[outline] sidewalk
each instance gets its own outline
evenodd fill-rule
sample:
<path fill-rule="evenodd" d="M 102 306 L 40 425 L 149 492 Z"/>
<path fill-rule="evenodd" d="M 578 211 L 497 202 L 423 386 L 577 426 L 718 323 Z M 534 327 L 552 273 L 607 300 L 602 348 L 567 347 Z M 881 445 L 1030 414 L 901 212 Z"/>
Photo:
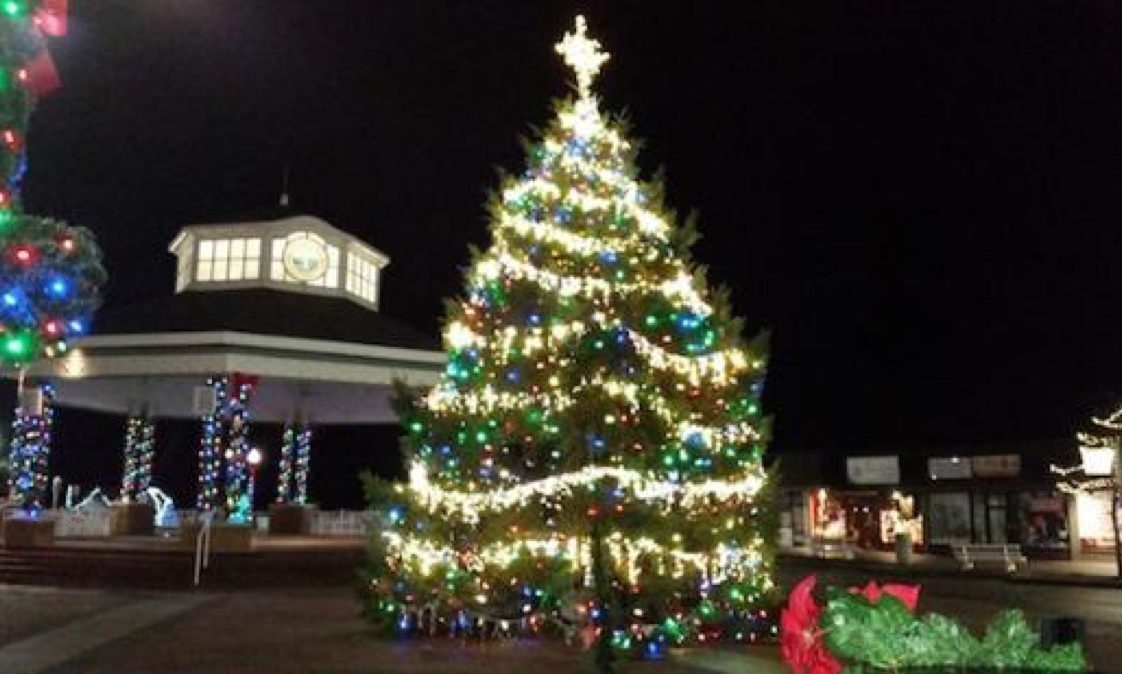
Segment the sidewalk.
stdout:
<path fill-rule="evenodd" d="M 959 562 L 949 556 L 914 553 L 909 564 L 898 564 L 894 553 L 855 549 L 853 559 L 847 559 L 838 554 L 815 556 L 806 548 L 780 548 L 778 555 L 780 559 L 797 560 L 800 564 L 822 568 L 844 566 L 874 573 L 908 576 L 966 576 L 999 579 L 1015 582 L 1074 585 L 1092 587 L 1122 587 L 1122 580 L 1117 578 L 1117 570 L 1114 561 L 1086 560 L 1030 560 L 1027 566 L 1011 574 L 997 565 L 980 565 L 971 571 L 964 571 Z"/>

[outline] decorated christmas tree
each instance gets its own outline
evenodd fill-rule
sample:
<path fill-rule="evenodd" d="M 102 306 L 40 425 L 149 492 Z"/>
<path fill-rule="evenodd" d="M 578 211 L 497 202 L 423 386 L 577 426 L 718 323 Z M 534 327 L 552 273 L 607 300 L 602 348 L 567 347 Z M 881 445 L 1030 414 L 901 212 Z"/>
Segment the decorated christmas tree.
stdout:
<path fill-rule="evenodd" d="M 506 178 L 491 205 L 490 247 L 472 257 L 463 299 L 448 303 L 444 339 L 449 364 L 438 385 L 419 397 L 404 396 L 402 408 L 410 480 L 404 486 L 372 481 L 368 490 L 383 525 L 374 529 L 368 612 L 405 630 L 539 629 L 558 625 L 571 635 L 584 630 L 608 635 L 618 647 L 645 641 L 644 650 L 657 651 L 668 639 L 746 637 L 763 597 L 772 588 L 767 479 L 762 463 L 768 429 L 759 407 L 766 354 L 765 339 L 743 343 L 740 321 L 730 316 L 727 292 L 711 292 L 688 252 L 696 234 L 676 224 L 657 181 L 642 181 L 624 123 L 601 112 L 592 81 L 608 58 L 579 19 L 556 49 L 576 75 L 575 96 L 556 105 L 556 116 L 528 151 L 528 165 L 522 176 Z"/>
<path fill-rule="evenodd" d="M 45 36 L 60 36 L 66 32 L 67 0 L 7 0 L 0 3 L 0 364 L 17 368 L 22 389 L 24 368 L 33 361 L 65 354 L 70 338 L 86 333 L 91 316 L 100 302 L 100 288 L 106 277 L 100 253 L 92 234 L 86 229 L 24 212 L 21 201 L 21 186 L 27 169 L 26 140 L 31 115 L 38 99 L 60 86 L 58 76 L 45 44 Z M 47 388 L 34 406 L 22 403 L 13 423 L 10 451 L 11 470 L 8 493 L 12 502 L 32 510 L 43 504 L 47 478 L 46 467 L 50 433 L 50 392 Z"/>

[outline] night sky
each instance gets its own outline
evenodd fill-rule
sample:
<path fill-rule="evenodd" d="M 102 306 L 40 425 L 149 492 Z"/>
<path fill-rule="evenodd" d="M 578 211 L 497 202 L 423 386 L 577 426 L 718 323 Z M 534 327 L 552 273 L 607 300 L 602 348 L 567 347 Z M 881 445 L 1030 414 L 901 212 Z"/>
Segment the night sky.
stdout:
<path fill-rule="evenodd" d="M 626 111 L 645 147 L 640 162 L 647 171 L 665 167 L 670 202 L 682 215 L 696 208 L 703 238 L 694 251 L 714 281 L 730 285 L 738 314 L 774 333 L 766 405 L 775 418 L 775 449 L 870 450 L 1063 438 L 1122 392 L 1122 5 L 1112 2 L 707 2 L 655 1 L 563 3 L 406 0 L 72 0 L 71 34 L 51 44 L 65 87 L 41 104 L 33 123 L 27 198 L 28 209 L 93 228 L 108 256 L 110 305 L 171 294 L 174 268 L 166 247 L 179 226 L 264 209 L 276 203 L 284 164 L 291 163 L 293 204 L 365 239 L 390 255 L 381 310 L 429 331 L 438 329 L 442 297 L 457 293 L 468 244 L 487 244 L 484 202 L 500 167 L 515 172 L 524 164 L 518 139 L 549 120 L 551 100 L 565 94 L 568 75 L 552 48 L 579 9 L 613 56 L 598 86 L 608 109 Z"/>

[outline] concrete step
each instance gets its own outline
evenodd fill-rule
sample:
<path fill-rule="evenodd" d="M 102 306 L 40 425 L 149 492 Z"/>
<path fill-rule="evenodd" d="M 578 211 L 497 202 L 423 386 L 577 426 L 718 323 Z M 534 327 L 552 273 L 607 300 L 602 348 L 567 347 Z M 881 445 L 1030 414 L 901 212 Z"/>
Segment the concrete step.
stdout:
<path fill-rule="evenodd" d="M 195 556 L 192 551 L 154 551 L 56 548 L 0 550 L 0 583 L 81 587 L 102 587 L 152 589 L 191 589 Z M 356 582 L 358 570 L 364 562 L 362 550 L 342 550 L 249 552 L 236 554 L 212 554 L 208 568 L 203 572 L 201 586 L 208 589 L 236 590 L 269 587 L 324 587 L 349 585 Z"/>

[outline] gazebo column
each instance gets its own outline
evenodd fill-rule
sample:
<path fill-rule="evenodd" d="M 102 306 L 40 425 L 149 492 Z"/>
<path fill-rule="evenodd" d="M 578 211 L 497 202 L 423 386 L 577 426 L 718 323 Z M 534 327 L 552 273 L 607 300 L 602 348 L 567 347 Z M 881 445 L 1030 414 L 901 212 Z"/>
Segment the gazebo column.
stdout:
<path fill-rule="evenodd" d="M 154 454 L 154 422 L 146 406 L 132 407 L 126 421 L 122 483 L 119 501 L 111 504 L 110 531 L 115 535 L 150 535 L 154 532 L 156 504 L 144 499 L 151 483 Z"/>
<path fill-rule="evenodd" d="M 9 450 L 10 465 L 9 482 L 9 500 L 24 510 L 36 511 L 44 507 L 47 501 L 48 471 L 53 415 L 54 388 L 48 383 L 24 389 L 21 376 L 19 391 L 19 405 L 15 411 Z"/>
<path fill-rule="evenodd" d="M 248 487 L 249 469 L 247 458 L 250 448 L 248 436 L 250 425 L 249 403 L 256 383 L 256 378 L 236 373 L 230 377 L 231 383 L 226 413 L 228 419 L 225 457 L 225 502 L 229 521 L 237 523 L 247 523 L 252 519 L 253 505 L 249 501 Z"/>
<path fill-rule="evenodd" d="M 310 457 L 312 438 L 312 431 L 309 425 L 305 423 L 297 434 L 295 460 L 295 503 L 302 505 L 307 505 L 308 499 L 307 483 L 310 466 Z"/>
<path fill-rule="evenodd" d="M 224 375 L 207 379 L 207 387 L 211 388 L 213 400 L 211 408 L 202 418 L 202 432 L 199 449 L 199 467 L 197 497 L 196 503 L 199 510 L 206 511 L 213 510 L 222 504 L 222 490 L 224 441 L 229 380 Z"/>
<path fill-rule="evenodd" d="M 276 504 L 288 504 L 293 502 L 293 492 L 295 477 L 296 429 L 292 421 L 284 425 L 280 450 L 279 463 L 277 492 L 275 500 Z"/>
<path fill-rule="evenodd" d="M 270 508 L 269 530 L 273 534 L 309 534 L 314 508 L 307 506 L 307 482 L 312 436 L 310 425 L 305 422 L 288 422 L 283 431 L 279 465 L 278 488 L 275 502 Z"/>
<path fill-rule="evenodd" d="M 135 504 L 151 485 L 155 447 L 154 442 L 154 421 L 146 409 L 145 409 L 129 416 L 126 422 L 124 449 L 124 466 L 122 478 L 121 501 Z"/>

